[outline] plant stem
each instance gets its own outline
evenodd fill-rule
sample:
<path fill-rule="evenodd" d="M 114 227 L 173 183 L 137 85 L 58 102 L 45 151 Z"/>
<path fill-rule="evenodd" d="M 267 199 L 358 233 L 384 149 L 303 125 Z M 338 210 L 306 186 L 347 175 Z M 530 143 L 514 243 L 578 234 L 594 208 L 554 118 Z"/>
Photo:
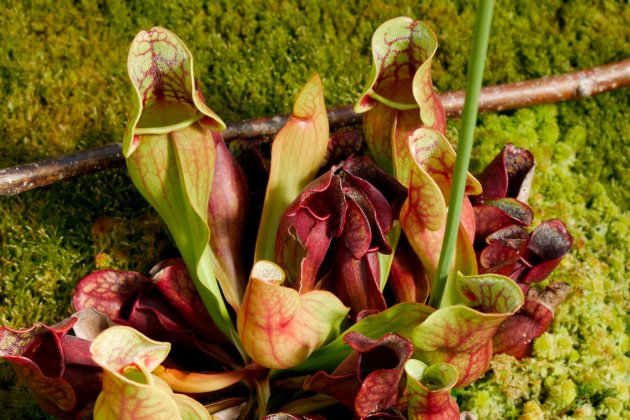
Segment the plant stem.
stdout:
<path fill-rule="evenodd" d="M 267 408 L 271 392 L 270 389 L 269 377 L 263 379 L 255 381 L 256 387 L 257 398 L 258 406 L 258 418 L 262 420 L 267 416 Z"/>
<path fill-rule="evenodd" d="M 486 55 L 493 10 L 494 0 L 480 0 L 478 13 L 476 21 L 471 58 L 468 68 L 468 74 L 464 107 L 462 114 L 462 122 L 457 150 L 457 156 L 454 169 L 453 182 L 450 196 L 446 226 L 437 271 L 437 280 L 430 298 L 430 306 L 439 307 L 444 291 L 453 257 L 460 221 L 461 211 L 474 134 L 478 110 L 478 106 Z"/>

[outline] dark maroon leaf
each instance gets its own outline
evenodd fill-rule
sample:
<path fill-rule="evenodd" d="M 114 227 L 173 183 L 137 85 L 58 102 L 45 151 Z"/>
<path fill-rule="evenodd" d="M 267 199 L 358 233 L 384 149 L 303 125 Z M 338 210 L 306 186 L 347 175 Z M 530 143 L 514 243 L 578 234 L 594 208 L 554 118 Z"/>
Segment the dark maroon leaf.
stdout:
<path fill-rule="evenodd" d="M 358 203 L 361 199 L 355 196 L 353 200 L 348 200 L 348 207 L 346 214 L 344 229 L 340 246 L 344 246 L 352 255 L 355 259 L 359 259 L 369 251 L 372 240 L 371 224 L 366 215 Z M 367 201 L 362 205 L 370 205 Z"/>
<path fill-rule="evenodd" d="M 77 309 L 94 309 L 105 314 L 114 322 L 131 326 L 152 339 L 171 342 L 173 346 L 169 361 L 176 366 L 193 369 L 195 363 L 208 369 L 217 367 L 234 365 L 234 358 L 220 345 L 226 341 L 224 336 L 220 333 L 205 310 L 198 294 L 182 262 L 177 259 L 170 259 L 159 264 L 151 270 L 155 275 L 154 281 L 139 273 L 108 270 L 95 272 L 80 281 L 73 301 Z"/>
<path fill-rule="evenodd" d="M 528 235 L 523 227 L 529 225 L 533 219 L 533 212 L 525 203 L 535 164 L 533 157 L 529 151 L 508 144 L 478 178 L 482 184 L 484 191 L 482 195 L 473 198 L 476 227 L 474 246 L 477 254 L 479 273 L 495 273 L 509 276 L 519 284 L 523 292 L 527 292 L 530 284 L 543 280 L 551 273 L 571 248 L 572 238 L 561 220 L 552 220 L 544 222 Z"/>
<path fill-rule="evenodd" d="M 384 173 L 369 159 L 362 157 L 352 157 L 338 165 L 333 166 L 330 170 L 309 184 L 285 212 L 280 222 L 276 244 L 276 260 L 285 270 L 289 283 L 303 294 L 317 286 L 336 291 L 344 304 L 352 307 L 354 314 L 364 309 L 374 309 L 381 310 L 386 308 L 379 286 L 380 280 L 377 252 L 388 254 L 393 252 L 386 238 L 398 209 L 406 194 L 405 189 L 394 179 Z"/>
<path fill-rule="evenodd" d="M 333 132 L 330 137 L 327 151 L 326 162 L 323 167 L 326 171 L 335 164 L 349 158 L 354 154 L 361 150 L 363 143 L 363 139 L 361 135 L 355 131 L 348 129 L 343 129 Z"/>
<path fill-rule="evenodd" d="M 550 274 L 569 251 L 572 245 L 572 238 L 563 222 L 559 220 L 551 220 L 543 222 L 530 234 L 523 228 L 533 221 L 533 211 L 522 201 L 526 200 L 535 162 L 530 152 L 508 144 L 478 178 L 483 185 L 484 191 L 482 195 L 473 198 L 475 219 L 477 229 L 474 243 L 480 273 L 495 273 L 509 276 L 518 283 L 525 294 L 530 284 L 544 280 Z"/>
<path fill-rule="evenodd" d="M 548 330 L 553 319 L 555 308 L 565 300 L 571 289 L 569 285 L 563 282 L 556 282 L 544 289 L 530 288 L 523 306 L 517 313 L 506 320 L 502 323 L 493 339 L 493 347 L 494 353 L 505 353 L 520 359 L 531 355 L 532 341 Z"/>
<path fill-rule="evenodd" d="M 101 390 L 101 369 L 92 361 L 89 351 L 89 341 L 68 335 L 68 333 L 76 321 L 75 317 L 71 317 L 51 327 L 39 323 L 28 329 L 16 330 L 0 326 L 0 356 L 10 363 L 21 382 L 28 387 L 33 397 L 46 412 L 59 418 L 70 419 L 77 415 L 97 397 Z"/>
<path fill-rule="evenodd" d="M 354 408 L 358 415 L 364 417 L 395 405 L 399 396 L 398 384 L 403 373 L 404 364 L 411 356 L 413 352 L 413 346 L 408 340 L 396 334 L 389 334 L 376 341 L 357 333 L 351 332 L 344 337 L 344 341 L 356 351 L 360 353 L 357 362 L 357 374 L 362 383 L 361 387 L 355 399 Z"/>
<path fill-rule="evenodd" d="M 533 219 L 533 212 L 529 206 L 515 199 L 509 198 L 490 200 L 483 205 L 475 206 L 474 209 L 476 231 L 475 232 L 475 245 L 478 247 L 483 245 L 487 237 L 496 231 L 511 225 L 529 226 Z"/>
<path fill-rule="evenodd" d="M 495 207 L 505 212 L 510 217 L 517 223 L 528 227 L 532 222 L 534 217 L 532 209 L 526 204 L 516 199 L 507 197 L 509 198 L 505 198 L 492 200 L 487 200 L 483 205 Z"/>
<path fill-rule="evenodd" d="M 214 342 L 224 342 L 225 339 L 210 317 L 197 291 L 185 265 L 181 259 L 168 260 L 170 265 L 165 267 L 154 275 L 153 280 L 156 288 L 160 293 L 177 312 L 183 319 L 190 329 L 200 336 L 205 338 Z"/>
<path fill-rule="evenodd" d="M 478 253 L 478 264 L 480 273 L 495 273 L 508 276 L 515 280 L 526 293 L 530 284 L 544 280 L 555 268 L 569 251 L 572 245 L 572 238 L 563 222 L 559 220 L 550 220 L 542 223 L 530 234 L 520 224 L 513 224 L 499 229 L 486 236 L 484 241 L 480 241 L 478 236 L 475 246 Z M 499 209 L 488 212 L 489 206 L 477 206 L 475 210 L 475 216 L 482 214 L 490 220 L 494 214 L 495 222 L 485 222 L 478 220 L 477 225 L 485 235 L 484 229 L 490 230 L 502 223 L 497 222 L 505 214 Z"/>
<path fill-rule="evenodd" d="M 73 305 L 76 311 L 92 308 L 106 315 L 112 320 L 116 319 L 125 318 L 130 309 L 130 305 L 141 290 L 151 287 L 153 283 L 151 279 L 140 273 L 128 271 L 108 270 L 101 270 L 92 273 L 79 281 L 73 299 Z"/>
<path fill-rule="evenodd" d="M 329 248 L 332 238 L 341 234 L 347 207 L 347 203 L 344 197 L 340 179 L 334 176 L 331 170 L 309 184 L 297 200 L 292 203 L 285 212 L 280 222 L 276 244 L 276 258 L 285 270 L 288 282 L 303 294 L 313 289 L 318 279 L 318 272 Z"/>
<path fill-rule="evenodd" d="M 392 291 L 397 302 L 415 302 L 424 303 L 429 295 L 429 282 L 422 265 L 418 257 L 412 249 L 405 236 L 401 236 L 397 246 L 395 255 L 390 270 L 388 282 L 388 286 Z"/>
<path fill-rule="evenodd" d="M 370 309 L 381 311 L 387 308 L 386 302 L 379 288 L 380 280 L 378 257 L 376 252 L 371 252 L 367 253 L 360 259 L 355 259 L 350 252 L 342 246 L 338 244 L 335 255 L 335 283 L 334 287 L 335 293 L 346 305 L 349 305 L 354 313 L 358 313 L 363 310 Z"/>
<path fill-rule="evenodd" d="M 532 173 L 535 163 L 533 156 L 528 150 L 516 147 L 511 144 L 507 144 L 497 156 L 485 169 L 480 176 L 477 177 L 483 188 L 483 192 L 480 196 L 474 197 L 470 197 L 475 205 L 483 204 L 487 200 L 497 199 L 509 197 L 512 198 L 518 198 L 522 201 L 527 201 L 527 197 L 519 194 L 524 188 L 528 190 L 527 180 L 528 176 Z"/>
<path fill-rule="evenodd" d="M 407 339 L 396 334 L 388 334 L 377 340 L 366 337 L 356 332 L 350 332 L 344 337 L 344 341 L 355 351 L 341 363 L 333 373 L 319 372 L 307 379 L 304 385 L 305 389 L 333 396 L 345 405 L 353 409 L 360 418 L 384 412 L 395 407 L 400 395 L 399 384 L 403 371 L 405 362 L 410 358 L 413 352 L 413 346 Z"/>
<path fill-rule="evenodd" d="M 214 338 L 200 337 L 175 309 L 157 291 L 147 291 L 138 296 L 126 321 L 131 326 L 154 340 L 171 342 L 173 349 L 170 356 L 172 362 L 176 365 L 191 370 L 209 370 L 217 367 L 213 364 L 218 363 L 222 366 L 231 366 L 235 364 L 234 358 L 220 346 L 220 343 L 225 342 L 225 338 L 219 333 Z"/>
<path fill-rule="evenodd" d="M 215 272 L 225 298 L 234 309 L 238 308 L 243 297 L 247 275 L 244 270 L 242 242 L 249 202 L 249 190 L 245 174 L 227 148 L 220 132 L 211 132 L 216 152 L 216 160 L 213 180 L 208 207 L 208 226 L 210 230 L 210 245 L 217 261 Z"/>
<path fill-rule="evenodd" d="M 525 284 L 530 284 L 544 280 L 555 268 L 561 260 L 569 251 L 572 245 L 573 240 L 564 223 L 560 220 L 555 219 L 541 223 L 532 233 L 525 254 L 516 268 L 516 270 L 522 269 L 517 276 L 512 277 Z"/>
<path fill-rule="evenodd" d="M 389 176 L 370 160 L 366 157 L 356 157 L 345 161 L 343 165 L 344 170 L 356 177 L 364 180 L 376 188 L 387 200 L 390 204 L 392 209 L 392 214 L 394 218 L 398 218 L 398 214 L 401 207 L 407 197 L 407 189 L 393 178 Z"/>
<path fill-rule="evenodd" d="M 511 225 L 497 231 L 486 238 L 487 246 L 479 255 L 478 259 L 479 263 L 479 271 L 481 274 L 490 273 L 495 273 L 510 276 L 514 271 L 514 266 L 527 247 L 529 239 L 529 235 L 523 227 L 516 225 Z"/>

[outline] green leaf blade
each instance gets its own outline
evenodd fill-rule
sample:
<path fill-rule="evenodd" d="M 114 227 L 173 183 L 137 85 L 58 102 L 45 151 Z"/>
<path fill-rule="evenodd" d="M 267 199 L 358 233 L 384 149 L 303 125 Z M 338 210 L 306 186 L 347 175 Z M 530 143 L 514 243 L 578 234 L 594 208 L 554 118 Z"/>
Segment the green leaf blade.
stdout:
<path fill-rule="evenodd" d="M 351 348 L 343 342 L 343 337 L 350 332 L 358 332 L 370 338 L 377 339 L 390 332 L 395 333 L 407 338 L 411 337 L 414 328 L 421 324 L 434 310 L 428 306 L 417 303 L 400 303 L 380 313 L 368 316 L 353 325 L 333 341 L 315 352 L 303 363 L 292 369 L 303 373 L 320 370 L 332 370 L 352 352 Z"/>
<path fill-rule="evenodd" d="M 156 210 L 165 222 L 179 249 L 204 303 L 216 325 L 238 347 L 238 340 L 215 276 L 216 259 L 209 247 L 210 234 L 207 223 L 209 198 L 213 180 L 216 155 L 211 129 L 221 129 L 226 127 L 221 120 L 205 103 L 200 91 L 195 85 L 192 55 L 185 45 L 176 35 L 164 28 L 155 27 L 148 31 L 141 31 L 133 41 L 128 56 L 128 70 L 135 92 L 133 113 L 128 125 L 123 146 L 129 172 L 135 186 Z"/>
<path fill-rule="evenodd" d="M 492 354 L 492 340 L 501 323 L 519 310 L 524 301 L 523 294 L 518 285 L 507 277 L 495 275 L 464 276 L 460 274 L 455 278 L 458 297 L 449 303 L 450 306 L 442 307 L 429 316 L 426 321 L 414 329 L 411 339 L 416 349 L 416 357 L 428 364 L 437 363 L 449 363 L 456 367 L 459 373 L 458 387 L 468 385 L 484 374 L 489 364 Z"/>
<path fill-rule="evenodd" d="M 320 76 L 316 74 L 304 85 L 295 102 L 292 115 L 287 123 L 279 132 L 272 145 L 271 166 L 260 225 L 256 242 L 255 261 L 264 260 L 275 260 L 275 249 L 277 230 L 283 212 L 309 182 L 313 180 L 320 166 L 325 160 L 329 137 L 329 127 L 324 100 L 322 82 Z"/>

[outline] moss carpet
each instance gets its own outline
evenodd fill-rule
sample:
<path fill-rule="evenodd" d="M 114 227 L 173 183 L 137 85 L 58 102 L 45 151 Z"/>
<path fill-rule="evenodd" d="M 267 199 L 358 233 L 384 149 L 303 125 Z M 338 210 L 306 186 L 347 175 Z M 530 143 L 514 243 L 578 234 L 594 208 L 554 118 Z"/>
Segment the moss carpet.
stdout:
<path fill-rule="evenodd" d="M 225 121 L 288 112 L 297 88 L 316 70 L 323 76 L 328 107 L 353 102 L 364 86 L 371 63 L 369 45 L 372 32 L 383 20 L 404 14 L 429 22 L 441 42 L 434 64 L 434 83 L 440 91 L 464 88 L 476 2 L 439 0 L 418 2 L 406 0 L 298 1 L 121 1 L 19 1 L 3 0 L 0 10 L 0 138 L 0 168 L 121 140 L 130 96 L 125 67 L 128 46 L 137 31 L 161 24 L 176 32 L 192 50 L 207 102 Z M 496 356 L 487 377 L 457 394 L 462 407 L 476 412 L 481 419 L 518 418 L 621 418 L 630 411 L 627 256 L 630 252 L 629 174 L 630 139 L 630 89 L 584 100 L 480 116 L 472 169 L 480 169 L 508 142 L 531 149 L 539 162 L 531 202 L 537 213 L 537 222 L 549 218 L 563 218 L 575 240 L 575 247 L 552 276 L 572 284 L 574 292 L 558 312 L 552 330 L 535 342 L 535 356 L 518 362 L 509 357 Z M 71 314 L 70 295 L 77 280 L 96 268 L 107 267 L 143 270 L 174 251 L 158 219 L 133 189 L 123 170 L 115 170 L 0 199 L 0 324 L 22 328 L 38 321 L 53 323 Z M 498 0 L 496 4 L 484 84 L 497 84 L 551 75 L 616 61 L 630 56 L 630 9 L 625 1 Z M 45 418 L 20 385 L 6 363 L 0 363 L 0 419 Z M 458 120 L 449 122 L 450 134 L 457 134 Z"/>

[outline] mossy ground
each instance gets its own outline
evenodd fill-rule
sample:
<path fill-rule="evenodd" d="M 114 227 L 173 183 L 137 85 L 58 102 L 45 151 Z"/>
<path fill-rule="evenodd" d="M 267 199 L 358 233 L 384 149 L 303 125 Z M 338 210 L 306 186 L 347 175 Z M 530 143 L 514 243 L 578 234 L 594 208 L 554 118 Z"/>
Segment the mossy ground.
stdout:
<path fill-rule="evenodd" d="M 475 10 L 468 1 L 239 1 L 18 1 L 4 0 L 0 16 L 0 116 L 0 168 L 121 140 L 129 99 L 125 65 L 128 45 L 137 31 L 159 24 L 175 31 L 192 50 L 207 102 L 225 121 L 288 112 L 296 90 L 314 70 L 323 76 L 328 106 L 353 102 L 365 84 L 371 62 L 369 45 L 372 32 L 384 19 L 405 14 L 428 21 L 441 42 L 434 64 L 434 82 L 441 91 L 463 88 Z M 630 252 L 629 175 L 630 93 L 627 89 L 595 98 L 480 117 L 472 167 L 479 169 L 507 142 L 532 149 L 539 163 L 531 201 L 539 220 L 558 217 L 565 220 L 576 242 L 573 250 L 552 277 L 570 282 L 575 291 L 558 312 L 552 330 L 535 343 L 535 356 L 518 362 L 508 357 L 496 357 L 485 379 L 458 394 L 463 407 L 477 412 L 481 418 L 622 418 L 630 409 L 628 377 L 630 373 L 627 306 L 628 297 L 627 256 Z M 53 323 L 70 314 L 70 295 L 76 281 L 95 268 L 109 266 L 143 271 L 173 250 L 157 218 L 134 190 L 122 169 L 74 180 L 0 200 L 0 324 L 21 328 L 38 321 Z M 577 1 L 543 0 L 533 3 L 525 0 L 496 3 L 484 84 L 496 84 L 556 74 L 630 57 L 630 9 L 625 1 Z M 44 417 L 15 379 L 7 363 L 0 364 L 0 419 Z M 451 122 L 450 131 L 456 134 L 458 121 Z"/>

